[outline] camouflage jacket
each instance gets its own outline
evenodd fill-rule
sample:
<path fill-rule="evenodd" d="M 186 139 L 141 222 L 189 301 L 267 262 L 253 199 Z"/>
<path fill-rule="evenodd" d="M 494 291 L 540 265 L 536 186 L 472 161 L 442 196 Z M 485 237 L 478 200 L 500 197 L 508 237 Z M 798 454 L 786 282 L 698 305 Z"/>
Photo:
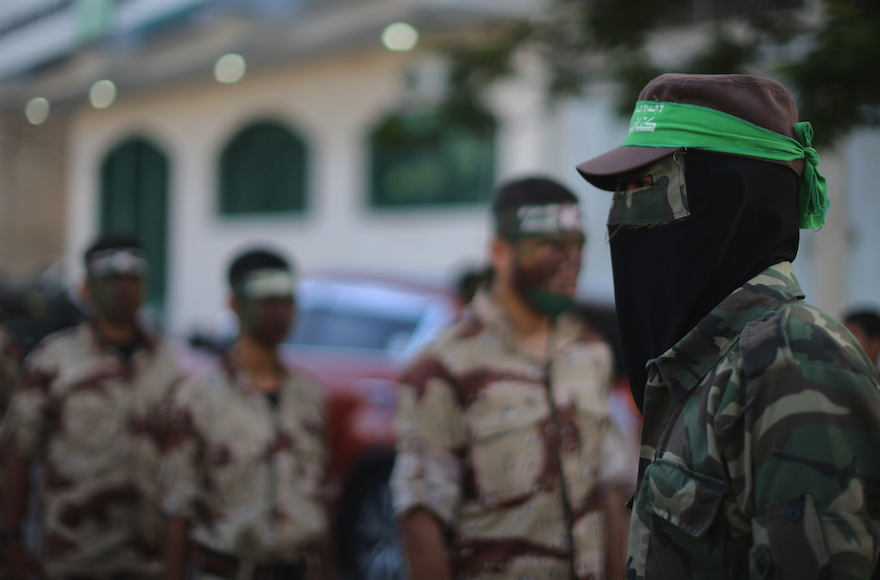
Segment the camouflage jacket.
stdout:
<path fill-rule="evenodd" d="M 11 335 L 0 327 L 0 421 L 5 417 L 18 377 L 20 366 L 19 350 Z M 0 464 L 0 490 L 4 488 L 5 482 L 2 464 Z"/>
<path fill-rule="evenodd" d="M 627 579 L 753 579 L 869 578 L 878 545 L 877 496 L 880 491 L 880 399 L 877 371 L 845 328 L 816 308 L 802 301 L 803 295 L 788 261 L 765 270 L 726 298 L 689 333 L 667 352 L 650 362 L 644 409 L 639 486 L 633 501 Z"/>
<path fill-rule="evenodd" d="M 304 555 L 304 550 L 324 537 L 328 527 L 321 491 L 325 479 L 324 408 L 321 388 L 317 383 L 294 369 L 287 369 L 274 405 L 267 396 L 251 387 L 247 376 L 230 356 L 219 364 L 184 384 L 176 395 L 171 406 L 162 472 L 162 506 L 165 513 L 190 521 L 190 537 L 197 543 L 214 551 L 257 562 L 281 559 L 294 559 Z"/>
<path fill-rule="evenodd" d="M 4 441 L 24 459 L 42 461 L 42 560 L 49 576 L 104 576 L 124 574 L 157 575 L 162 572 L 158 544 L 162 527 L 161 514 L 155 509 L 160 455 L 158 433 L 161 408 L 178 379 L 174 358 L 164 344 L 146 335 L 130 358 L 124 358 L 115 347 L 102 341 L 89 323 L 48 336 L 25 360 L 23 376 L 14 393 L 3 428 Z"/>
<path fill-rule="evenodd" d="M 391 479 L 395 510 L 399 517 L 416 508 L 430 509 L 448 528 L 453 540 L 451 563 L 458 578 L 571 578 L 571 539 L 574 543 L 577 577 L 600 578 L 604 575 L 605 540 L 603 511 L 599 507 L 600 482 L 614 483 L 635 458 L 619 437 L 611 437 L 607 401 L 613 359 L 608 345 L 573 317 L 561 316 L 550 335 L 550 363 L 519 351 L 506 317 L 487 293 L 477 293 L 471 309 L 403 374 L 396 424 L 399 452 Z"/>

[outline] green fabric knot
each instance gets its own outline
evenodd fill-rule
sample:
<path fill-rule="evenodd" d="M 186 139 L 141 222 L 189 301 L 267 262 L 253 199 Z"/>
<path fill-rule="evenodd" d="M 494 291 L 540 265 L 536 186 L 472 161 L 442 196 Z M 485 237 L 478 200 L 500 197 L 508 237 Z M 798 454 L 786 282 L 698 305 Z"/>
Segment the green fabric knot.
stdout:
<path fill-rule="evenodd" d="M 818 170 L 819 156 L 811 144 L 814 134 L 810 122 L 796 123 L 794 129 L 796 139 L 753 124 L 745 120 L 714 109 L 685 103 L 638 101 L 623 146 L 695 149 L 776 161 L 790 161 L 805 159 L 805 169 L 799 185 L 799 228 L 819 229 L 824 225 L 829 203 L 825 178 Z"/>
<path fill-rule="evenodd" d="M 803 148 L 805 161 L 804 174 L 801 180 L 799 195 L 799 224 L 801 228 L 819 229 L 825 224 L 825 215 L 830 205 L 827 196 L 827 186 L 825 177 L 817 170 L 820 158 L 818 154 L 811 144 L 814 133 L 810 122 L 801 122 L 794 125 L 794 131 L 798 141 Z"/>

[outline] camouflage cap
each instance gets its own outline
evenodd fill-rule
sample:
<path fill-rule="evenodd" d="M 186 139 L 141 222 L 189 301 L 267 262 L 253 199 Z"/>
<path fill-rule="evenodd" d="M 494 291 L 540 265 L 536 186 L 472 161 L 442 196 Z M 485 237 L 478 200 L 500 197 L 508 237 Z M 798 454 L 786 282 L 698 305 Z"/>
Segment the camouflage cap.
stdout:
<path fill-rule="evenodd" d="M 794 126 L 798 121 L 798 110 L 789 92 L 782 84 L 769 79 L 748 75 L 733 74 L 717 75 L 696 75 L 676 73 L 659 75 L 647 84 L 640 93 L 638 101 L 672 102 L 702 106 L 726 113 L 785 136 L 795 138 Z M 622 146 L 577 165 L 577 169 L 584 178 L 598 188 L 611 191 L 616 188 L 618 176 L 654 162 L 684 148 Z M 788 166 L 802 176 L 804 166 L 802 158 L 791 161 L 768 161 Z"/>

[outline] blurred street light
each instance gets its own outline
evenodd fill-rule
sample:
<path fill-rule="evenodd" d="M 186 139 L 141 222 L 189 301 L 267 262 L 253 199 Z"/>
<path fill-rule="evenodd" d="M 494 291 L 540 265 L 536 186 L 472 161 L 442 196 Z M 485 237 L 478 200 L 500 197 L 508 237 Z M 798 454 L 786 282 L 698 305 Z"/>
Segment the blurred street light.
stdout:
<path fill-rule="evenodd" d="M 96 82 L 92 86 L 89 92 L 89 96 L 92 106 L 98 109 L 104 109 L 110 106 L 115 100 L 117 91 L 115 85 L 112 81 L 104 79 Z"/>
<path fill-rule="evenodd" d="M 402 22 L 397 22 L 391 24 L 385 28 L 382 34 L 382 41 L 386 48 L 393 51 L 408 51 L 415 47 L 418 41 L 419 35 L 417 30 L 409 24 Z"/>
<path fill-rule="evenodd" d="M 214 74 L 215 78 L 218 82 L 230 84 L 240 81 L 243 77 L 246 71 L 246 64 L 244 59 L 241 55 L 232 53 L 224 55 L 217 60 L 214 69 Z"/>
<path fill-rule="evenodd" d="M 30 123 L 34 125 L 39 125 L 46 121 L 50 112 L 50 105 L 48 100 L 41 97 L 30 99 L 25 108 L 25 116 Z"/>

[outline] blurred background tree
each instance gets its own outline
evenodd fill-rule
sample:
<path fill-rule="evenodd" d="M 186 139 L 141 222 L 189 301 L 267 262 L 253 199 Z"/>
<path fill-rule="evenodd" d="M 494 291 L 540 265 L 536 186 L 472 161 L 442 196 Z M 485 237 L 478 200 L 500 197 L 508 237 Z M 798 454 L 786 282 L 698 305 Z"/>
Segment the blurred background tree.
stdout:
<path fill-rule="evenodd" d="M 548 96 L 553 100 L 582 93 L 591 83 L 610 80 L 617 82 L 619 113 L 628 117 L 639 91 L 649 80 L 664 72 L 715 73 L 748 73 L 774 77 L 786 84 L 794 94 L 803 120 L 811 120 L 816 132 L 816 143 L 828 145 L 856 125 L 879 125 L 880 117 L 880 3 L 875 0 L 822 0 L 820 4 L 791 0 L 552 0 L 539 17 L 496 26 L 471 43 L 447 48 L 451 65 L 449 101 L 458 103 L 478 101 L 483 90 L 494 81 L 514 74 L 516 56 L 525 53 L 535 54 L 546 64 Z M 670 59 L 668 50 L 659 58 L 655 50 L 658 39 L 663 37 L 697 35 L 703 39 L 695 49 L 681 50 Z"/>

